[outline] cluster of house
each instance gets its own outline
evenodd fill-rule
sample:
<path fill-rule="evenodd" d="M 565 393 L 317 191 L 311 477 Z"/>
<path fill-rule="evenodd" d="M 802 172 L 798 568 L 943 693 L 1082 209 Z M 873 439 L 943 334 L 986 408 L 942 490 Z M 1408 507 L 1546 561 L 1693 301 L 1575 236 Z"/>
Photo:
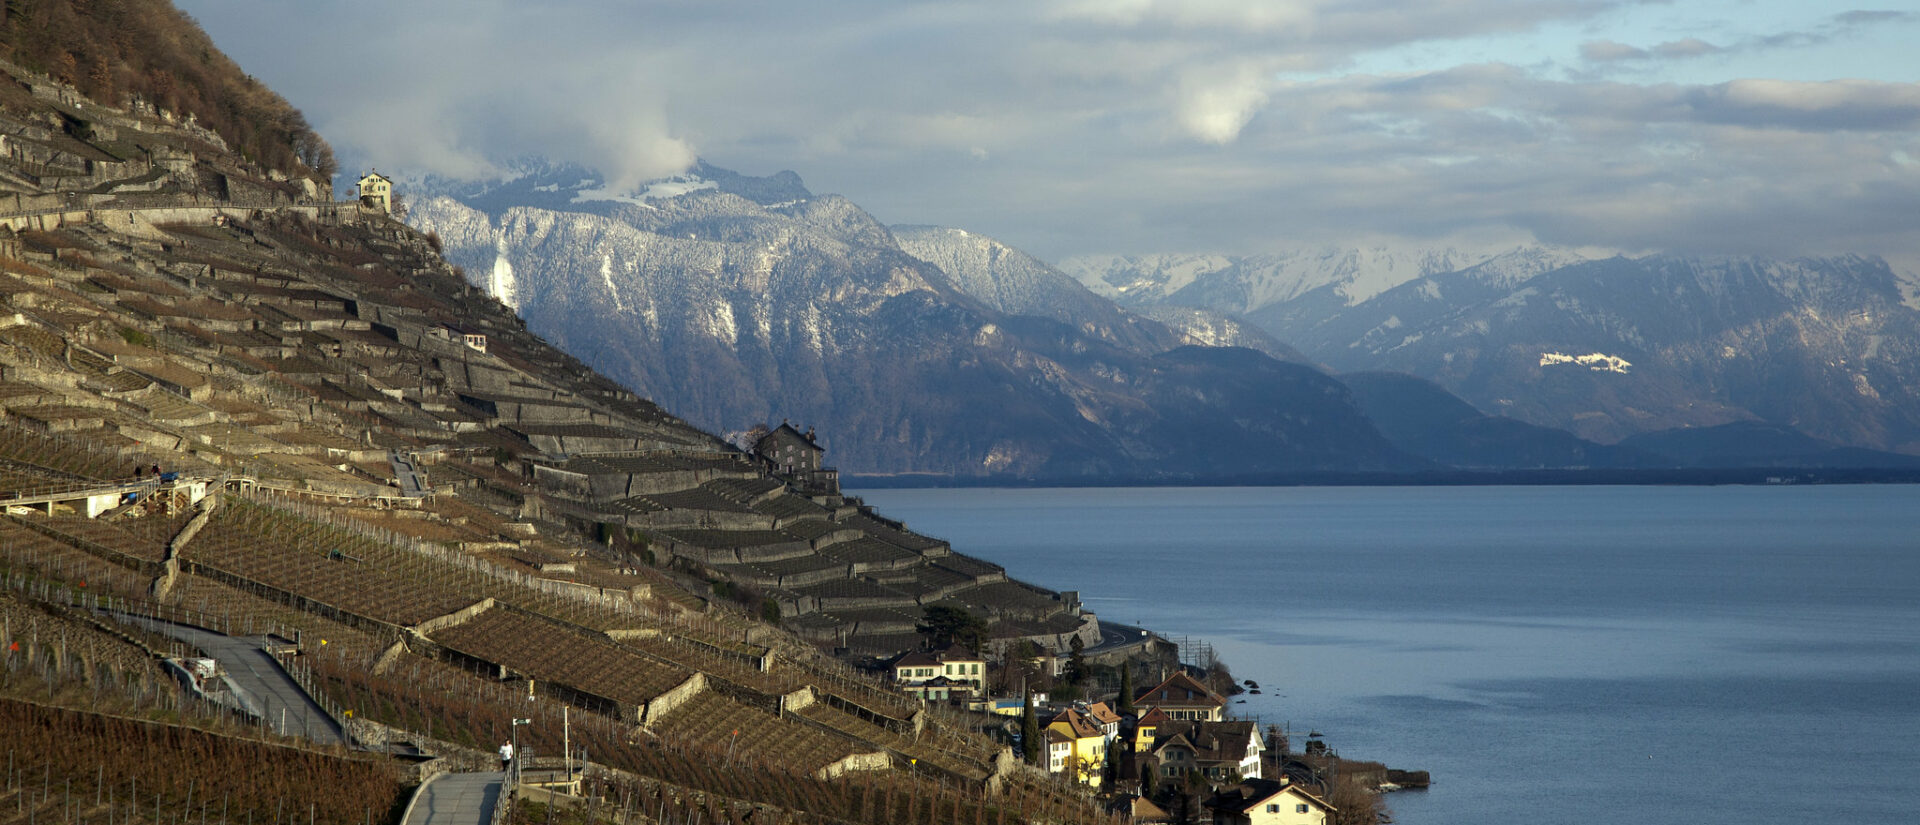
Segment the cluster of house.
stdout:
<path fill-rule="evenodd" d="M 1324 825 L 1334 809 L 1318 796 L 1283 777 L 1263 778 L 1263 755 L 1267 749 L 1256 722 L 1225 719 L 1226 699 L 1182 671 L 1133 698 L 1134 716 L 1121 715 L 1109 702 L 1076 703 L 1043 720 L 1043 768 L 1094 788 L 1117 793 L 1150 789 L 1162 783 L 1182 783 L 1197 773 L 1215 792 L 1208 802 L 1215 825 Z M 936 651 L 906 653 L 892 662 L 894 682 L 902 689 L 935 702 L 980 693 L 986 671 L 986 660 L 957 646 Z M 1133 822 L 1166 822 L 1172 817 L 1148 800 L 1133 794 L 1124 801 Z M 987 707 L 992 712 L 1019 714 L 1024 703 L 1017 701 Z"/>

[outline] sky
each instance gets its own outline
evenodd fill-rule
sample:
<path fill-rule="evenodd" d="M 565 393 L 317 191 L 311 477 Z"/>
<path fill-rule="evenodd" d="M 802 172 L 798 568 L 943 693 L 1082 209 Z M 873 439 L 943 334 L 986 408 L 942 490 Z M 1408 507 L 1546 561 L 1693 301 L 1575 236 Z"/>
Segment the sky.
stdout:
<path fill-rule="evenodd" d="M 345 169 L 485 179 L 522 155 L 586 163 L 621 184 L 674 174 L 698 159 L 753 175 L 796 170 L 813 191 L 843 193 L 883 221 L 969 228 L 1051 260 L 1078 254 L 1251 253 L 1330 245 L 1550 244 L 1632 252 L 1791 255 L 1861 252 L 1920 267 L 1920 0 L 1855 7 L 1804 0 L 1275 0 L 1016 0 L 1012 2 L 636 0 L 176 0 L 248 71 L 288 97 L 332 143 Z"/>

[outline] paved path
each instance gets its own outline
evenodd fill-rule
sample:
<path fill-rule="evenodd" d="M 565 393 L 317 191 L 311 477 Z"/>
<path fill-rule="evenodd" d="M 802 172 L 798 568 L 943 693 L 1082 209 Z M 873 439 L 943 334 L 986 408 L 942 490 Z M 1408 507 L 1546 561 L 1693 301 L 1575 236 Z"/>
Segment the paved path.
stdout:
<path fill-rule="evenodd" d="M 346 744 L 346 738 L 338 723 L 325 713 L 262 647 L 265 637 L 235 637 L 197 628 L 141 617 L 115 614 L 118 619 L 180 640 L 197 648 L 221 664 L 249 704 L 273 730 L 284 735 L 301 736 L 323 745 Z"/>
<path fill-rule="evenodd" d="M 439 776 L 422 786 L 413 802 L 403 825 L 484 825 L 491 822 L 494 808 L 500 798 L 504 776 L 501 771 L 449 774 Z"/>
<path fill-rule="evenodd" d="M 430 493 L 424 478 L 419 472 L 417 467 L 409 457 L 398 451 L 390 451 L 390 463 L 393 469 L 403 497 L 412 498 L 424 497 Z"/>

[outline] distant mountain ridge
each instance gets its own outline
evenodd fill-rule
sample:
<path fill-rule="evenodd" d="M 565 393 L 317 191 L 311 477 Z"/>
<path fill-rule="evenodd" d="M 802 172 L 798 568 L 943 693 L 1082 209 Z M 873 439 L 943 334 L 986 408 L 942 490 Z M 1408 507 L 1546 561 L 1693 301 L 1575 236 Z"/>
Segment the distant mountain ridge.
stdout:
<path fill-rule="evenodd" d="M 1319 268 L 1301 268 L 1302 257 L 1079 258 L 1064 267 L 1085 282 L 1107 285 L 1127 303 L 1162 307 L 1193 302 L 1237 313 L 1336 371 L 1398 371 L 1433 380 L 1478 407 L 1606 444 L 1649 431 L 1762 419 L 1838 444 L 1880 450 L 1920 452 L 1920 315 L 1907 301 L 1914 284 L 1878 258 L 1856 255 L 1793 259 L 1669 256 L 1591 258 L 1575 251 L 1524 246 L 1478 259 L 1452 251 L 1323 254 Z M 1380 265 L 1370 269 L 1349 265 L 1365 259 Z"/>

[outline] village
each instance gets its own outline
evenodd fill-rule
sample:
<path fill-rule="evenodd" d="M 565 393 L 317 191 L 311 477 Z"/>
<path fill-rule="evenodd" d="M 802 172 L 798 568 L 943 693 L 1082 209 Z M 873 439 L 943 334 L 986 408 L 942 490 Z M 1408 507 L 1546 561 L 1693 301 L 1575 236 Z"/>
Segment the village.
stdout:
<path fill-rule="evenodd" d="M 1315 732 L 1300 753 L 1292 752 L 1288 732 L 1228 714 L 1229 695 L 1243 690 L 1216 660 L 1214 671 L 1178 664 L 1159 684 L 1136 691 L 1131 675 L 1148 662 L 1124 659 L 1101 674 L 1121 680 L 1117 691 L 1083 690 L 1093 672 L 1080 646 L 1064 656 L 1030 647 L 995 663 L 961 643 L 950 642 L 935 649 L 907 652 L 884 663 L 899 689 L 930 702 L 1006 718 L 996 731 L 1032 764 L 1099 797 L 1109 810 L 1133 823 L 1213 822 L 1217 825 L 1321 825 L 1339 820 L 1332 798 L 1338 791 L 1352 805 L 1355 776 L 1343 787 L 1331 774 L 1343 767 Z M 1426 787 L 1425 772 L 1391 771 L 1369 763 L 1352 766 L 1375 774 L 1358 797 L 1363 805 L 1374 805 L 1366 794 L 1406 787 Z M 929 631 L 954 617 L 929 610 Z M 1042 681 L 1056 685 L 1055 700 L 1031 687 Z M 1013 679 L 1035 681 L 1024 691 L 1007 689 Z M 1244 689 L 1259 690 L 1250 679 Z"/>

